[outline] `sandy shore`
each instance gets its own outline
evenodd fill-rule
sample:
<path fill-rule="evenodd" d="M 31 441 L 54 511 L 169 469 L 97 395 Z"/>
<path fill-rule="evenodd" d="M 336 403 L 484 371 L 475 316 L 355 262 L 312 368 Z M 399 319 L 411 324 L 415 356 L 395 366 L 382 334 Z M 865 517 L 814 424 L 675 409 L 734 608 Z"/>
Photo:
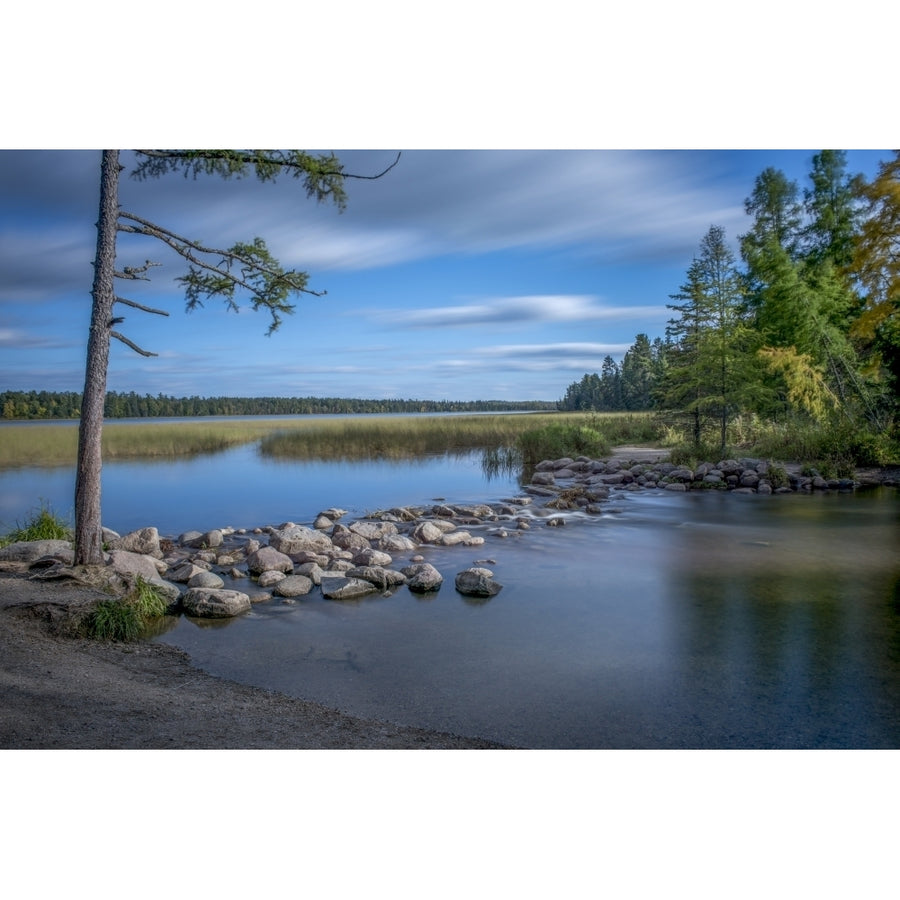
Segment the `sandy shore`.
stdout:
<path fill-rule="evenodd" d="M 107 644 L 64 636 L 72 611 L 98 597 L 93 589 L 71 583 L 33 581 L 21 575 L 0 572 L 0 749 L 488 749 L 500 746 L 491 742 L 352 717 L 319 705 L 210 676 L 192 666 L 187 655 L 177 649 L 153 643 Z"/>

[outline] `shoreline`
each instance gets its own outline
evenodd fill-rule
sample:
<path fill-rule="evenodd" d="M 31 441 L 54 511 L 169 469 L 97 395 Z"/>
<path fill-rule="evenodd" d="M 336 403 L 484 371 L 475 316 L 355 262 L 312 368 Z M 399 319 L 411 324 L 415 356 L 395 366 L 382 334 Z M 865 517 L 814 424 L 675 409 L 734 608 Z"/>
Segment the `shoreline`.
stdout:
<path fill-rule="evenodd" d="M 510 749 L 494 742 L 355 717 L 321 705 L 213 676 L 192 665 L 187 654 L 175 648 L 142 640 L 133 644 L 105 643 L 61 636 L 69 610 L 96 599 L 97 591 L 78 585 L 32 581 L 20 575 L 0 572 L 0 749 L 36 750 L 187 749 L 322 749 L 440 749 Z"/>
<path fill-rule="evenodd" d="M 25 572 L 0 571 L 0 749 L 513 749 L 492 741 L 357 717 L 320 704 L 214 676 L 193 665 L 188 654 L 176 648 L 145 640 L 132 643 L 106 643 L 67 636 L 67 627 L 82 609 L 107 595 L 83 583 L 32 579 Z M 889 474 L 896 484 L 897 467 L 880 470 L 858 470 L 857 477 L 864 486 L 882 483 Z M 665 451 L 643 447 L 622 447 L 616 449 L 616 458 L 659 458 Z"/>

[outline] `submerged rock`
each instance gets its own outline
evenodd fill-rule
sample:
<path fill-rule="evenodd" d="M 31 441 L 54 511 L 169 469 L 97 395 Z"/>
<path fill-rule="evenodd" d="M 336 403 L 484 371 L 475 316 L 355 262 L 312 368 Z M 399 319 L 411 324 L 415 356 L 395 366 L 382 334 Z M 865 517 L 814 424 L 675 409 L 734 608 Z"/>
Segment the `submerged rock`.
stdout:
<path fill-rule="evenodd" d="M 354 599 L 374 592 L 378 589 L 370 582 L 362 579 L 345 577 L 327 577 L 322 579 L 322 593 L 326 598 L 339 600 Z"/>

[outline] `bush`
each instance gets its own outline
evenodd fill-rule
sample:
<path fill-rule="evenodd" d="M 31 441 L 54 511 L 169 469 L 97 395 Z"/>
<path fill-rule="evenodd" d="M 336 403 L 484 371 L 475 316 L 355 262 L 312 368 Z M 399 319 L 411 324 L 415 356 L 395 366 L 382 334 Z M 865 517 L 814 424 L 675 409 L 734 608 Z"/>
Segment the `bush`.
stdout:
<path fill-rule="evenodd" d="M 55 540 L 72 540 L 72 532 L 70 526 L 64 521 L 54 514 L 50 506 L 42 500 L 40 507 L 32 513 L 31 518 L 23 525 L 17 523 L 17 527 L 0 539 L 0 546 L 5 546 L 11 543 L 22 541 Z"/>
<path fill-rule="evenodd" d="M 141 637 L 152 622 L 166 614 L 168 602 L 158 589 L 138 576 L 135 586 L 129 594 L 121 598 L 100 601 L 87 619 L 85 629 L 87 636 L 97 640 L 116 641 L 133 641 Z"/>

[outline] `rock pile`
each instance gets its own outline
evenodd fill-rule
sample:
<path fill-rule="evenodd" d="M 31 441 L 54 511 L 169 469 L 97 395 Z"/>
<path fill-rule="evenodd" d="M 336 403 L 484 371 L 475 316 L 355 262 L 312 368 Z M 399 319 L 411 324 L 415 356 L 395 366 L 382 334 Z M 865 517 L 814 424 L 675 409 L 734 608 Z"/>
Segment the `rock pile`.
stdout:
<path fill-rule="evenodd" d="M 156 528 L 149 527 L 121 536 L 104 528 L 108 576 L 124 589 L 139 577 L 161 588 L 170 599 L 170 610 L 200 617 L 231 617 L 248 611 L 253 603 L 276 599 L 288 605 L 317 591 L 326 599 L 349 600 L 375 593 L 389 594 L 402 586 L 415 593 L 438 592 L 445 578 L 419 552 L 428 548 L 480 547 L 486 537 L 502 539 L 522 534 L 537 524 L 559 528 L 576 515 L 598 515 L 618 492 L 649 490 L 681 491 L 716 490 L 756 494 L 774 494 L 820 490 L 852 491 L 858 484 L 850 479 L 827 480 L 814 474 L 803 475 L 759 459 L 725 460 L 689 468 L 666 462 L 640 463 L 582 457 L 542 461 L 536 468 L 524 494 L 492 504 L 437 504 L 428 508 L 394 508 L 343 524 L 347 511 L 331 507 L 316 515 L 312 527 L 292 522 L 252 530 L 228 528 L 186 532 L 174 540 L 161 538 Z M 39 578 L 65 577 L 74 562 L 71 543 L 60 541 L 17 543 L 0 550 L 0 569 L 32 571 Z M 454 577 L 455 590 L 466 596 L 485 599 L 496 595 L 502 588 L 485 564 L 493 560 L 480 560 Z M 394 564 L 398 555 L 407 555 L 406 565 Z"/>
<path fill-rule="evenodd" d="M 858 485 L 853 479 L 826 479 L 815 473 L 804 475 L 765 460 L 745 458 L 702 463 L 693 468 L 668 462 L 631 463 L 617 459 L 601 460 L 579 457 L 543 461 L 536 466 L 531 482 L 524 490 L 531 495 L 550 498 L 545 505 L 558 509 L 582 508 L 589 512 L 599 511 L 595 505 L 608 499 L 612 491 L 633 491 L 652 489 L 682 492 L 692 490 L 724 490 L 747 494 L 763 494 L 805 492 L 820 490 L 853 491 Z"/>

